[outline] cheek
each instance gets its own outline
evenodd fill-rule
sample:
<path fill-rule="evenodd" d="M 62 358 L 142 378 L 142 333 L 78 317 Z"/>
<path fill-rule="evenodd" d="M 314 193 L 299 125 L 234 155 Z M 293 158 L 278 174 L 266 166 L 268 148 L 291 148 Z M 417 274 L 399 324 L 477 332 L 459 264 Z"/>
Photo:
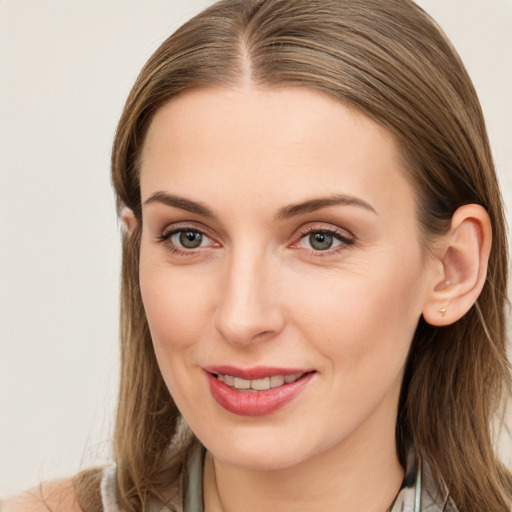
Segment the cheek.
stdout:
<path fill-rule="evenodd" d="M 191 277 L 190 270 L 171 269 L 164 263 L 155 263 L 143 257 L 145 253 L 141 252 L 141 260 L 139 276 L 143 302 L 154 345 L 156 350 L 177 351 L 185 349 L 194 343 L 203 328 L 203 322 L 206 315 L 207 305 L 205 289 L 207 285 L 204 280 Z"/>
<path fill-rule="evenodd" d="M 205 331 L 205 320 L 208 316 L 207 305 L 204 280 L 190 278 L 190 270 L 171 269 L 168 265 L 144 257 L 144 251 L 141 251 L 141 259 L 139 275 L 142 297 L 157 361 L 164 380 L 179 409 L 190 417 L 190 404 L 200 404 L 205 399 L 194 378 L 196 373 L 188 370 L 196 365 L 194 354 L 197 349 L 197 342 Z"/>
<path fill-rule="evenodd" d="M 315 282 L 317 293 L 311 294 L 311 283 L 303 282 L 302 291 L 296 290 L 293 295 L 297 299 L 293 309 L 302 312 L 302 327 L 307 333 L 307 338 L 316 340 L 318 350 L 323 352 L 333 366 L 342 367 L 345 374 L 351 373 L 358 381 L 356 373 L 360 373 L 362 379 L 371 379 L 382 373 L 392 374 L 400 371 L 406 358 L 422 310 L 422 270 L 417 260 L 405 262 L 393 255 L 383 256 L 379 265 L 370 266 L 371 272 L 343 271 L 336 275 L 327 276 L 324 282 Z M 304 292 L 309 287 L 309 293 Z"/>

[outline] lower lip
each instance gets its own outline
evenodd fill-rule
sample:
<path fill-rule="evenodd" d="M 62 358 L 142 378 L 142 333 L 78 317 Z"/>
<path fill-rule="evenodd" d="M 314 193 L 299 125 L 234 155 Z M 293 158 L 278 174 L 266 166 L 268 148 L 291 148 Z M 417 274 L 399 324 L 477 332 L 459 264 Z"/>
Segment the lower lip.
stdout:
<path fill-rule="evenodd" d="M 313 377 L 315 372 L 309 373 L 295 382 L 266 390 L 253 392 L 243 391 L 239 391 L 225 384 L 210 373 L 206 372 L 211 394 L 218 404 L 228 411 L 234 414 L 253 417 L 271 414 L 287 404 L 303 392 Z"/>

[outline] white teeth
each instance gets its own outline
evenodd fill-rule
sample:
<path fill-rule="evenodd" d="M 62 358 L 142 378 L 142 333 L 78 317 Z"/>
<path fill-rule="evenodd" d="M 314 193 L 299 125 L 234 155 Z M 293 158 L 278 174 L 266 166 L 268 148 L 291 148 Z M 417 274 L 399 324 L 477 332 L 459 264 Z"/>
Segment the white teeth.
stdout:
<path fill-rule="evenodd" d="M 251 389 L 259 391 L 268 390 L 271 386 L 270 379 L 268 376 L 267 378 L 251 380 Z"/>
<path fill-rule="evenodd" d="M 246 390 L 263 391 L 279 387 L 285 384 L 289 384 L 294 382 L 305 374 L 301 374 L 287 375 L 286 376 L 280 375 L 250 380 L 231 376 L 224 374 L 218 374 L 217 378 L 229 386 L 239 390 Z"/>
<path fill-rule="evenodd" d="M 284 384 L 285 380 L 284 376 L 280 375 L 276 375 L 278 376 L 272 376 L 270 379 L 270 387 L 273 388 L 281 386 Z"/>
<path fill-rule="evenodd" d="M 235 377 L 234 380 L 234 387 L 237 389 L 243 390 L 252 388 L 251 387 L 251 381 L 249 380 L 244 379 Z"/>

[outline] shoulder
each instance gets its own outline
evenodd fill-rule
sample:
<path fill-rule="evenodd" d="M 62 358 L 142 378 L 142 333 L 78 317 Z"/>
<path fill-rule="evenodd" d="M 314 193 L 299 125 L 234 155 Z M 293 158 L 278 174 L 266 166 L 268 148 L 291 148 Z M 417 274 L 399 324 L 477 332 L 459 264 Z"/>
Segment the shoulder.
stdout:
<path fill-rule="evenodd" d="M 71 478 L 70 479 L 45 483 L 33 489 L 3 501 L 1 505 L 1 512 L 83 512 L 76 499 Z"/>

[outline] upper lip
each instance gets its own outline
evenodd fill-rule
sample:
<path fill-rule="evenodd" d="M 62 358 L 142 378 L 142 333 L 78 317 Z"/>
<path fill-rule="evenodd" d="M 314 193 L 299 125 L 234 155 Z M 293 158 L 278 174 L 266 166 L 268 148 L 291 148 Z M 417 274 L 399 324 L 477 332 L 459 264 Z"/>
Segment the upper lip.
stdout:
<path fill-rule="evenodd" d="M 232 366 L 223 365 L 219 366 L 206 366 L 202 368 L 209 373 L 216 374 L 228 375 L 248 380 L 262 379 L 267 377 L 278 376 L 296 375 L 308 373 L 315 370 L 308 368 L 295 368 L 269 367 L 259 366 L 251 368 L 240 368 Z"/>

